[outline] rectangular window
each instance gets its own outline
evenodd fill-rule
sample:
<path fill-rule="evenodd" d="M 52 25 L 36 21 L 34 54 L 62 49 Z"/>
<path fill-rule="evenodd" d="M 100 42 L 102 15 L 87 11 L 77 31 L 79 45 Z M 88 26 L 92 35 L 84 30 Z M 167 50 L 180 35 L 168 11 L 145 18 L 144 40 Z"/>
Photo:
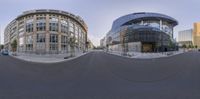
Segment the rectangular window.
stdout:
<path fill-rule="evenodd" d="M 19 40 L 19 45 L 22 46 L 24 45 L 24 37 L 20 37 Z"/>
<path fill-rule="evenodd" d="M 53 43 L 58 43 L 58 35 L 54 34 L 50 34 L 50 42 Z"/>
<path fill-rule="evenodd" d="M 37 31 L 46 31 L 46 23 L 44 22 L 37 22 L 37 27 L 36 25 Z"/>
<path fill-rule="evenodd" d="M 54 51 L 58 51 L 58 35 L 54 34 L 50 34 L 50 51 Z M 53 52 L 55 53 L 57 52 Z"/>
<path fill-rule="evenodd" d="M 33 32 L 33 23 L 27 23 L 26 26 L 26 32 L 31 33 L 29 32 Z"/>
<path fill-rule="evenodd" d="M 50 23 L 49 26 L 49 30 L 52 31 L 58 32 L 58 23 Z"/>
<path fill-rule="evenodd" d="M 33 32 L 33 21 L 35 20 L 31 19 L 28 19 L 26 22 L 26 32 L 31 33 L 29 32 Z"/>
<path fill-rule="evenodd" d="M 66 33 L 67 35 L 68 31 L 68 27 L 69 29 L 67 21 L 63 20 L 61 20 L 61 31 L 62 33 Z"/>
<path fill-rule="evenodd" d="M 58 18 L 54 17 L 50 17 L 50 22 L 58 22 Z"/>
<path fill-rule="evenodd" d="M 69 22 L 69 30 L 70 32 L 74 32 L 74 24 L 71 22 Z"/>
<path fill-rule="evenodd" d="M 46 34 L 37 34 L 37 42 L 40 43 L 44 43 L 45 41 Z"/>
<path fill-rule="evenodd" d="M 31 36 L 27 36 L 26 39 L 26 51 L 32 51 L 33 49 L 33 37 Z"/>
<path fill-rule="evenodd" d="M 67 53 L 68 51 L 67 44 L 68 46 L 68 40 L 67 36 L 61 36 L 61 48 L 63 53 Z"/>

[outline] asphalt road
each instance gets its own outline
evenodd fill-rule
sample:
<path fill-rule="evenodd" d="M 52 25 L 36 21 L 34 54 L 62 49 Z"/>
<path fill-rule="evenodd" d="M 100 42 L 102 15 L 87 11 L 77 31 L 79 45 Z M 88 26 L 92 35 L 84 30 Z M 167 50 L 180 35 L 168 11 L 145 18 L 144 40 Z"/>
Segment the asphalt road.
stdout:
<path fill-rule="evenodd" d="M 143 60 L 135 59 L 130 59 L 112 55 L 101 52 L 93 52 L 73 60 L 61 63 L 49 64 L 31 63 L 23 61 L 7 56 L 0 56 L 0 99 L 200 99 L 200 53 L 191 52 L 171 57 L 166 58 L 154 59 Z"/>

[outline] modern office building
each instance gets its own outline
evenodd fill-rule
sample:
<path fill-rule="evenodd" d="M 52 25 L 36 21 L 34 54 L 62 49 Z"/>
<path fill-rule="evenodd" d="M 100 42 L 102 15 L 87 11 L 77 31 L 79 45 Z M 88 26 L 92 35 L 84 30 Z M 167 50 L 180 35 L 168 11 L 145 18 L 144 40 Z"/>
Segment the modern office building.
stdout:
<path fill-rule="evenodd" d="M 176 49 L 175 44 L 176 43 L 174 39 L 173 40 L 173 35 L 174 27 L 178 24 L 177 20 L 169 16 L 157 13 L 153 13 L 141 12 L 139 13 L 135 13 L 123 16 L 114 21 L 113 24 L 112 29 L 107 33 L 106 38 L 106 45 L 109 50 L 116 51 L 135 52 L 154 52 L 167 51 L 174 50 Z"/>
<path fill-rule="evenodd" d="M 193 29 L 190 29 L 188 30 L 179 31 L 178 34 L 178 42 L 180 46 L 187 45 L 185 46 L 193 45 Z"/>
<path fill-rule="evenodd" d="M 196 22 L 198 23 L 194 23 L 194 27 L 193 36 L 193 45 L 198 46 L 196 47 L 200 48 L 200 22 Z"/>
<path fill-rule="evenodd" d="M 27 53 L 46 54 L 58 54 L 69 53 L 72 49 L 76 51 L 85 51 L 86 49 L 87 37 L 87 33 L 88 29 L 87 26 L 81 17 L 75 15 L 71 13 L 65 11 L 46 9 L 39 9 L 37 10 L 32 10 L 24 12 L 11 22 L 9 24 L 6 28 L 4 34 L 4 38 L 5 48 L 12 50 L 11 45 L 14 40 L 18 41 L 17 42 L 17 52 L 22 53 Z"/>

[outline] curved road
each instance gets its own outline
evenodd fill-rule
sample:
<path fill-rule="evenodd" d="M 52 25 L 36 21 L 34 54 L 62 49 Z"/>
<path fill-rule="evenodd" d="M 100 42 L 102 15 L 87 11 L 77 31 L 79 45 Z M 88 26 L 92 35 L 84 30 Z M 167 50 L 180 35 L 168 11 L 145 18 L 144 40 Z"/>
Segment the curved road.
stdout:
<path fill-rule="evenodd" d="M 112 55 L 101 52 L 93 52 L 73 60 L 60 63 L 51 64 L 47 64 L 33 63 L 23 61 L 7 56 L 0 56 L 0 99 L 200 99 L 200 53 L 191 52 L 171 57 L 165 58 L 144 60 L 134 59 L 130 59 Z"/>

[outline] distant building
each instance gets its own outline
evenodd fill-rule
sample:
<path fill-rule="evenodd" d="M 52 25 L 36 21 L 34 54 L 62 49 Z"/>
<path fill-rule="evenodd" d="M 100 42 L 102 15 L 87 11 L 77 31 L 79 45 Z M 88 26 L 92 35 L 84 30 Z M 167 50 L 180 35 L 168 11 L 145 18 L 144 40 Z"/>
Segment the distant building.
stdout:
<path fill-rule="evenodd" d="M 194 27 L 193 36 L 193 45 L 197 46 L 195 45 L 197 45 L 199 49 L 200 47 L 200 22 L 196 22 L 198 23 L 194 23 Z"/>
<path fill-rule="evenodd" d="M 90 39 L 89 38 L 87 42 L 88 44 L 87 43 L 88 50 L 93 50 L 95 47 L 93 43 L 92 43 Z"/>
<path fill-rule="evenodd" d="M 191 29 L 187 30 L 185 30 L 178 32 L 178 40 L 179 46 L 186 45 L 186 46 L 193 45 L 193 37 L 192 33 L 193 35 L 193 30 Z"/>
<path fill-rule="evenodd" d="M 106 38 L 104 36 L 104 38 L 100 40 L 100 47 L 102 48 L 106 47 Z"/>

